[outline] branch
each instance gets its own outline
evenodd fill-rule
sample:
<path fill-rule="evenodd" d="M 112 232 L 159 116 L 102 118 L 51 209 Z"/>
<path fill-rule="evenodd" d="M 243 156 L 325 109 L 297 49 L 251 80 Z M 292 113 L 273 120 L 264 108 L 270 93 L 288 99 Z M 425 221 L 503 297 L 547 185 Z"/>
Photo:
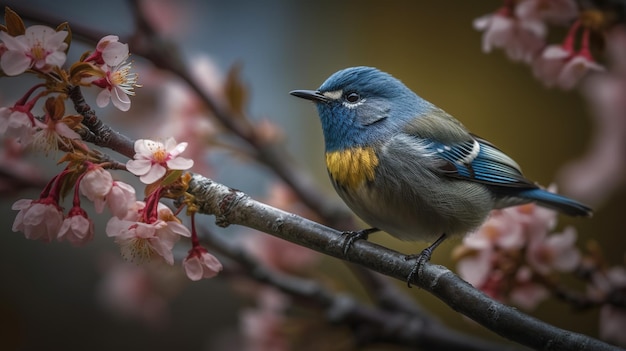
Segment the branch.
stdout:
<path fill-rule="evenodd" d="M 68 91 L 68 97 L 72 100 L 75 109 L 83 118 L 82 124 L 86 126 L 88 131 L 81 133 L 81 138 L 86 141 L 98 146 L 106 147 L 123 155 L 131 159 L 133 158 L 135 153 L 133 141 L 126 136 L 116 131 L 100 120 L 95 112 L 86 102 L 79 86 L 73 86 Z"/>
<path fill-rule="evenodd" d="M 225 227 L 232 224 L 242 225 L 259 230 L 328 255 L 355 263 L 388 276 L 405 281 L 415 263 L 406 260 L 403 254 L 363 240 L 355 242 L 345 257 L 343 251 L 344 236 L 340 232 L 317 223 L 251 199 L 248 195 L 198 175 L 193 175 L 188 191 L 196 197 L 195 201 L 200 213 L 214 215 L 219 226 Z M 493 300 L 461 279 L 445 267 L 428 263 L 421 267 L 418 273 L 411 283 L 433 294 L 454 309 L 500 335 L 519 343 L 536 349 L 565 350 L 621 350 L 616 347 L 590 337 L 561 329 L 524 314 L 513 308 Z"/>
<path fill-rule="evenodd" d="M 214 250 L 234 260 L 242 269 L 237 270 L 238 274 L 244 272 L 249 278 L 276 288 L 308 306 L 323 311 L 331 323 L 350 326 L 360 347 L 381 342 L 403 346 L 442 350 L 490 351 L 515 350 L 513 347 L 489 342 L 451 330 L 424 313 L 424 311 L 413 309 L 411 303 L 406 304 L 409 308 L 405 310 L 390 309 L 383 305 L 373 306 L 364 305 L 350 296 L 331 292 L 314 280 L 299 278 L 272 270 L 258 261 L 233 241 L 224 239 L 220 236 L 211 233 L 202 237 L 203 241 Z M 398 298 L 406 298 L 406 296 L 395 294 Z"/>

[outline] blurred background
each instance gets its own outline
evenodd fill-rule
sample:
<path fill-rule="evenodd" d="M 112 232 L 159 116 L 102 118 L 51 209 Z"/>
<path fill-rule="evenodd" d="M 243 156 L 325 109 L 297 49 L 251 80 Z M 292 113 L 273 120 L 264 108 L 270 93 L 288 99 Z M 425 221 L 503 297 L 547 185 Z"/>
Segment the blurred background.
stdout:
<path fill-rule="evenodd" d="M 460 0 L 430 1 L 296 1 L 280 0 L 258 1 L 162 1 L 173 6 L 167 34 L 180 45 L 187 59 L 208 56 L 221 76 L 236 63 L 242 65 L 241 77 L 250 91 L 250 116 L 267 119 L 284 129 L 287 148 L 298 164 L 312 174 L 320 189 L 340 203 L 326 176 L 321 129 L 313 106 L 287 94 L 292 89 L 315 89 L 337 69 L 364 64 L 377 67 L 401 79 L 411 89 L 461 120 L 470 130 L 499 146 L 519 163 L 527 177 L 545 185 L 554 182 L 561 167 L 584 154 L 594 126 L 588 107 L 577 91 L 566 92 L 545 88 L 533 78 L 529 67 L 509 61 L 500 51 L 485 55 L 481 50 L 481 33 L 473 29 L 472 20 L 499 8 L 501 0 L 471 2 Z M 153 302 L 156 323 L 115 313 L 102 295 L 111 282 L 106 273 L 118 265 L 119 249 L 104 233 L 103 221 L 97 227 L 95 240 L 83 248 L 74 248 L 67 243 L 30 241 L 10 229 L 16 213 L 10 207 L 17 199 L 36 197 L 41 189 L 3 197 L 0 204 L 2 234 L 0 238 L 0 350 L 38 350 L 43 349 L 86 350 L 174 349 L 197 350 L 228 349 L 229 339 L 237 335 L 240 308 L 246 302 L 233 292 L 232 282 L 221 278 L 189 283 L 183 277 L 168 279 L 168 290 Z M 33 7 L 53 18 L 124 37 L 133 33 L 133 18 L 128 4 L 124 0 L 76 1 L 17 0 L 0 2 L 16 10 Z M 623 262 L 625 247 L 622 203 L 626 196 L 622 188 L 598 207 L 592 220 L 560 218 L 560 225 L 576 225 L 581 245 L 593 237 L 604 247 L 607 259 L 615 264 Z M 222 154 L 210 156 L 215 165 L 209 177 L 262 199 L 276 180 L 265 170 Z M 147 63 L 134 56 L 143 88 L 138 89 L 129 116 L 115 113 L 112 106 L 102 110 L 100 116 L 130 137 L 143 137 L 142 128 L 153 128 L 157 120 L 128 121 L 135 111 L 144 112 L 157 104 L 150 96 L 159 86 L 141 73 Z M 549 300 L 531 314 L 564 329 L 597 336 L 597 310 L 577 312 L 559 301 Z M 422 290 L 408 291 L 449 327 L 495 340 L 507 342 L 460 315 Z M 12 105 L 32 82 L 4 77 L 0 81 L 0 101 L 3 106 Z M 422 244 L 401 242 L 381 234 L 373 240 L 408 254 L 421 251 Z M 432 261 L 454 268 L 449 253 L 458 242 L 450 241 L 437 251 Z M 73 41 L 68 61 L 76 60 L 84 51 L 93 50 L 93 44 Z M 345 269 L 341 262 L 327 257 L 321 267 L 341 275 Z M 54 155 L 39 160 L 53 174 L 59 171 Z M 177 277 L 182 269 L 177 264 L 165 273 Z M 95 107 L 95 95 L 87 98 Z M 104 214 L 95 220 L 106 221 Z M 230 228 L 225 233 L 242 229 Z"/>

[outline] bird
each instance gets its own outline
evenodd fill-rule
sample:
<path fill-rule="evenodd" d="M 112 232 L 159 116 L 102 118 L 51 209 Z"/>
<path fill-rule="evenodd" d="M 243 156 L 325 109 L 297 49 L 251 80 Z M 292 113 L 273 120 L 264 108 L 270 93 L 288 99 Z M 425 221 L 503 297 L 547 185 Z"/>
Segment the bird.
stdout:
<path fill-rule="evenodd" d="M 314 102 L 320 118 L 325 147 L 325 158 L 328 174 L 336 192 L 349 208 L 371 228 L 349 232 L 346 251 L 354 240 L 365 239 L 373 232 L 383 231 L 403 241 L 419 241 L 432 243 L 418 255 L 407 255 L 407 259 L 416 258 L 416 264 L 407 278 L 408 286 L 421 265 L 430 260 L 432 253 L 446 238 L 463 236 L 477 229 L 487 218 L 491 210 L 533 202 L 571 216 L 591 216 L 592 210 L 587 206 L 567 197 L 550 192 L 525 177 L 517 163 L 493 144 L 469 131 L 453 116 L 419 96 L 398 79 L 374 67 L 360 66 L 342 69 L 333 74 L 316 90 L 292 90 L 290 95 Z"/>

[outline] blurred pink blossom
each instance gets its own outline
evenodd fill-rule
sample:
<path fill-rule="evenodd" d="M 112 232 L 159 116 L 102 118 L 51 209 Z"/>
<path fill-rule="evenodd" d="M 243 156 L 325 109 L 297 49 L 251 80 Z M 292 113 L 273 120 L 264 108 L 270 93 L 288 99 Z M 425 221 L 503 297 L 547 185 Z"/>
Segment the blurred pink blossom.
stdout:
<path fill-rule="evenodd" d="M 19 211 L 14 221 L 12 229 L 14 232 L 21 231 L 27 239 L 49 242 L 57 237 L 63 221 L 63 212 L 57 201 L 50 197 L 46 197 L 36 200 L 22 199 L 15 202 L 12 207 L 13 210 L 19 210 Z"/>
<path fill-rule="evenodd" d="M 529 241 L 526 252 L 526 257 L 527 261 L 532 268 L 544 276 L 554 271 L 567 272 L 573 271 L 581 262 L 581 254 L 575 245 L 577 237 L 575 228 L 570 226 L 564 229 L 563 233 L 555 233 L 548 235 L 545 233 L 540 233 L 529 237 Z"/>
<path fill-rule="evenodd" d="M 272 288 L 264 287 L 259 290 L 257 295 L 257 307 L 244 309 L 240 313 L 240 321 L 243 335 L 245 338 L 246 351 L 273 351 L 290 350 L 289 344 L 285 329 L 287 325 L 287 318 L 285 315 L 285 311 L 289 304 L 288 297 Z"/>
<path fill-rule="evenodd" d="M 560 25 L 567 24 L 578 17 L 579 12 L 577 4 L 574 0 L 524 0 L 517 3 L 515 9 L 515 13 L 518 18 L 525 19 L 531 19 L 540 20 L 547 23 Z"/>
<path fill-rule="evenodd" d="M 43 188 L 47 182 L 44 176 L 43 170 L 34 163 L 24 157 L 24 147 L 14 139 L 10 138 L 6 138 L 1 142 L 0 153 L 0 194 L 6 195 L 21 191 L 27 188 Z"/>
<path fill-rule="evenodd" d="M 517 272 L 515 276 L 515 281 L 514 288 L 509 293 L 509 298 L 512 303 L 527 310 L 533 310 L 537 307 L 539 303 L 543 301 L 549 297 L 549 290 L 545 287 L 533 281 L 533 272 L 528 266 L 522 266 Z"/>
<path fill-rule="evenodd" d="M 576 234 L 572 227 L 559 234 L 550 234 L 556 224 L 556 212 L 531 203 L 499 210 L 494 210 L 485 222 L 478 230 L 463 238 L 463 243 L 455 249 L 454 256 L 457 263 L 457 271 L 461 277 L 493 298 L 500 300 L 508 300 L 523 308 L 533 309 L 548 296 L 548 290 L 534 279 L 536 274 L 547 275 L 552 273 L 572 270 L 580 263 L 580 254 L 574 246 Z"/>
<path fill-rule="evenodd" d="M 169 36 L 175 35 L 180 36 L 186 35 L 191 25 L 190 18 L 192 18 L 195 2 L 185 2 L 184 4 L 179 1 L 171 0 L 144 0 L 138 2 L 141 10 L 155 28 L 159 34 Z"/>
<path fill-rule="evenodd" d="M 137 265 L 119 261 L 106 256 L 102 261 L 101 267 L 104 272 L 103 277 L 98 286 L 97 295 L 102 306 L 112 313 L 120 317 L 138 320 L 156 328 L 162 327 L 168 320 L 168 307 L 166 299 L 157 291 L 156 284 L 150 272 L 150 267 Z M 163 275 L 163 269 L 158 272 Z"/>
<path fill-rule="evenodd" d="M 60 67 L 65 63 L 66 57 L 65 51 L 69 45 L 64 41 L 68 34 L 68 31 L 56 31 L 49 27 L 41 25 L 34 25 L 27 28 L 24 35 L 13 37 L 4 31 L 0 31 L 0 39 L 4 44 L 6 50 L 0 58 L 0 66 L 6 75 L 12 76 L 18 75 L 33 67 L 42 72 L 50 72 L 54 66 Z"/>
<path fill-rule="evenodd" d="M 568 194 L 593 205 L 599 204 L 605 201 L 616 188 L 624 184 L 624 172 L 626 172 L 626 98 L 626 28 L 622 26 L 614 29 L 608 34 L 606 45 L 609 68 L 608 72 L 589 77 L 582 88 L 582 93 L 587 99 L 592 111 L 594 124 L 594 133 L 590 144 L 585 155 L 581 159 L 571 162 L 562 168 L 559 175 L 564 188 Z"/>
<path fill-rule="evenodd" d="M 514 61 L 521 61 L 529 63 L 533 60 L 545 43 L 544 39 L 547 31 L 545 23 L 538 19 L 531 16 L 521 18 L 516 16 L 513 6 L 506 4 L 496 12 L 475 19 L 473 23 L 474 28 L 483 32 L 482 45 L 483 52 L 487 53 L 491 52 L 493 48 L 500 48 L 504 50 L 509 58 Z"/>
<path fill-rule="evenodd" d="M 626 330 L 626 308 L 615 306 L 609 302 L 603 305 L 600 310 L 599 331 L 601 338 L 617 344 L 621 346 L 626 346 L 626 333 L 623 332 Z M 616 292 L 626 293 L 626 269 L 622 266 L 615 266 L 603 272 L 596 272 L 592 278 L 591 294 L 600 300 L 606 300 L 608 296 L 616 296 Z"/>
<path fill-rule="evenodd" d="M 34 127 L 34 119 L 30 113 L 17 108 L 0 107 L 0 134 L 9 137 L 15 137 L 24 147 L 32 141 L 35 130 Z"/>

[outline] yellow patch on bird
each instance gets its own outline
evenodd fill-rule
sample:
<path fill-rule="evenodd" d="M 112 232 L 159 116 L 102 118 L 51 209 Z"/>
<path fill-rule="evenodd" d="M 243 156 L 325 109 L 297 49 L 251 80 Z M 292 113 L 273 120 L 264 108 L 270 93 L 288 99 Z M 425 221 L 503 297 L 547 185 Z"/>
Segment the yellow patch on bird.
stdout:
<path fill-rule="evenodd" d="M 328 170 L 331 176 L 339 185 L 353 188 L 357 187 L 366 181 L 374 181 L 375 171 L 379 161 L 372 147 L 357 147 L 338 151 L 326 152 L 326 162 Z"/>

